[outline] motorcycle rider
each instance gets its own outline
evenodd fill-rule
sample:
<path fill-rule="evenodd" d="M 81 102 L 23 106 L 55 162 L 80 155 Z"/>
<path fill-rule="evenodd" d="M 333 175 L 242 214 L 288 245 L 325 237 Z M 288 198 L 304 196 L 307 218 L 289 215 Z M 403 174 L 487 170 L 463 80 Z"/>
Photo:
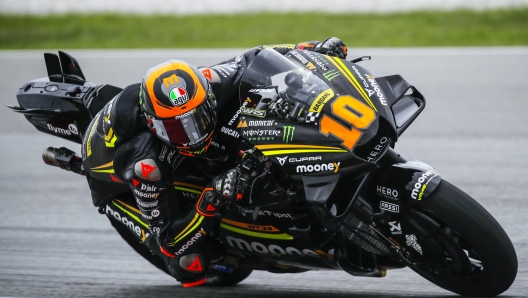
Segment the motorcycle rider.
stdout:
<path fill-rule="evenodd" d="M 207 248 L 207 237 L 211 232 L 214 217 L 226 201 L 242 199 L 255 175 L 256 162 L 247 153 L 228 170 L 214 177 L 209 185 L 205 188 L 192 208 L 184 208 L 186 198 L 179 198 L 172 184 L 174 177 L 191 176 L 193 170 L 201 170 L 198 162 L 186 167 L 180 166 L 190 160 L 203 160 L 213 140 L 219 118 L 231 119 L 240 107 L 237 91 L 240 80 L 247 67 L 263 48 L 272 48 L 283 55 L 293 49 L 304 49 L 346 59 L 347 48 L 339 38 L 331 37 L 321 42 L 316 41 L 294 44 L 255 47 L 234 58 L 210 67 L 196 68 L 182 61 L 171 60 L 149 69 L 145 75 L 141 84 L 134 84 L 125 88 L 94 117 L 84 137 L 82 149 L 83 164 L 92 195 L 94 205 L 103 213 L 120 208 L 111 204 L 112 200 L 131 191 L 134 197 L 143 221 L 148 225 L 151 236 L 145 238 L 151 251 L 164 257 L 169 271 L 185 288 L 203 284 L 214 252 Z"/>

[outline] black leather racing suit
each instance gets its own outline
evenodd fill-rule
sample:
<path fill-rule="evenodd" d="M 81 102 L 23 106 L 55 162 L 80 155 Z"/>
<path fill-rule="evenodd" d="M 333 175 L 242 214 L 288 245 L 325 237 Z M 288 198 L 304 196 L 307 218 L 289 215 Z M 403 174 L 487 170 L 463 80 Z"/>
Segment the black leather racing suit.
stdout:
<path fill-rule="evenodd" d="M 194 186 L 182 183 L 176 185 L 193 189 L 196 197 L 183 197 L 175 187 L 174 180 L 191 175 L 190 171 L 197 171 L 196 164 L 189 164 L 189 157 L 178 154 L 176 150 L 165 144 L 149 130 L 139 105 L 139 94 L 140 84 L 132 84 L 112 99 L 94 118 L 85 134 L 82 149 L 83 164 L 91 191 L 94 205 L 100 208 L 100 212 L 125 224 L 142 241 L 147 242 L 151 250 L 161 256 L 160 251 L 167 256 L 166 260 L 170 271 L 174 277 L 183 282 L 196 280 L 203 277 L 210 261 L 210 255 L 204 247 L 203 241 L 211 231 L 213 219 L 197 212 L 194 204 L 200 193 Z M 237 94 L 240 81 L 247 67 L 258 53 L 265 47 L 270 47 L 283 54 L 295 48 L 310 48 L 317 42 L 309 42 L 296 45 L 290 44 L 286 45 L 264 46 L 251 49 L 236 57 L 213 66 L 199 69 L 210 82 L 217 100 L 218 123 L 222 123 L 223 119 L 231 119 L 240 107 L 240 102 Z M 213 146 L 221 147 L 216 139 L 219 133 L 214 131 Z M 202 161 L 202 168 L 212 167 L 206 161 Z M 131 202 L 130 191 L 136 201 Z"/>

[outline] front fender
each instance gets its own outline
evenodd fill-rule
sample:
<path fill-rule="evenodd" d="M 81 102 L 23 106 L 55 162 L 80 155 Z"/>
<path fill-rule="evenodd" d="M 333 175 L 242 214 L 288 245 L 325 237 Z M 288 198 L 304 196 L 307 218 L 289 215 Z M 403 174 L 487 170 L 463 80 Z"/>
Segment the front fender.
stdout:
<path fill-rule="evenodd" d="M 379 208 L 386 211 L 398 213 L 400 209 L 405 208 L 427 198 L 436 188 L 442 180 L 441 176 L 434 168 L 429 165 L 417 160 L 407 161 L 408 162 L 394 164 L 387 169 L 382 171 L 373 185 L 374 196 L 380 201 Z M 399 207 L 388 207 L 396 204 Z"/>

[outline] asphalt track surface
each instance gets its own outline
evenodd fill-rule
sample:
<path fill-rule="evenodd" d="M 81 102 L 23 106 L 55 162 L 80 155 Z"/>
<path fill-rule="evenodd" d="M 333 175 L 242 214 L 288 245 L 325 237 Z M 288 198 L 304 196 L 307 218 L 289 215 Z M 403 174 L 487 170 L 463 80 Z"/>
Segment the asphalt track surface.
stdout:
<path fill-rule="evenodd" d="M 299 274 L 273 274 L 265 272 L 255 272 L 238 286 L 220 289 L 203 287 L 184 289 L 171 278 L 152 266 L 136 254 L 109 225 L 108 220 L 93 207 L 84 177 L 45 165 L 40 158 L 46 146 L 66 146 L 79 152 L 79 145 L 37 132 L 22 116 L 0 106 L 0 297 L 296 297 L 448 297 L 454 295 L 432 284 L 408 269 L 389 271 L 385 278 L 354 277 L 339 271 L 315 271 Z M 528 48 L 476 48 L 448 49 L 352 49 L 349 58 L 370 54 L 374 60 L 361 63 L 379 76 L 399 73 L 419 89 L 427 98 L 427 108 L 396 144 L 396 148 L 406 159 L 418 159 L 432 165 L 448 180 L 478 200 L 501 224 L 513 241 L 519 260 L 519 270 L 516 280 L 503 297 L 528 297 L 528 202 L 527 198 L 528 174 Z M 171 58 L 184 59 L 196 65 L 208 65 L 236 55 L 238 50 L 207 51 L 161 51 L 70 51 L 78 60 L 87 78 L 96 84 L 109 83 L 120 87 L 139 81 L 148 68 Z M 0 52 L 0 104 L 16 104 L 15 95 L 18 87 L 29 80 L 46 76 L 42 51 L 16 52 Z"/>

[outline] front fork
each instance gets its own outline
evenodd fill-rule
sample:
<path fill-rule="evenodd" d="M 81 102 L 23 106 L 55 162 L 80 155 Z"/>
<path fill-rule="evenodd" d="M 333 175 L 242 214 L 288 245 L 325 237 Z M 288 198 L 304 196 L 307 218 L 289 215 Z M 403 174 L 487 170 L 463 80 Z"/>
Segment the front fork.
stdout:
<path fill-rule="evenodd" d="M 373 175 L 366 191 L 369 203 L 373 210 L 371 221 L 378 232 L 396 246 L 396 252 L 403 257 L 399 259 L 412 266 L 422 256 L 423 252 L 416 240 L 418 236 L 427 238 L 429 233 L 437 228 L 436 223 L 419 209 L 420 203 L 432 194 L 442 181 L 440 174 L 429 165 L 417 160 L 406 160 L 390 148 L 379 163 L 379 170 Z M 415 257 L 411 257 L 409 253 Z"/>

